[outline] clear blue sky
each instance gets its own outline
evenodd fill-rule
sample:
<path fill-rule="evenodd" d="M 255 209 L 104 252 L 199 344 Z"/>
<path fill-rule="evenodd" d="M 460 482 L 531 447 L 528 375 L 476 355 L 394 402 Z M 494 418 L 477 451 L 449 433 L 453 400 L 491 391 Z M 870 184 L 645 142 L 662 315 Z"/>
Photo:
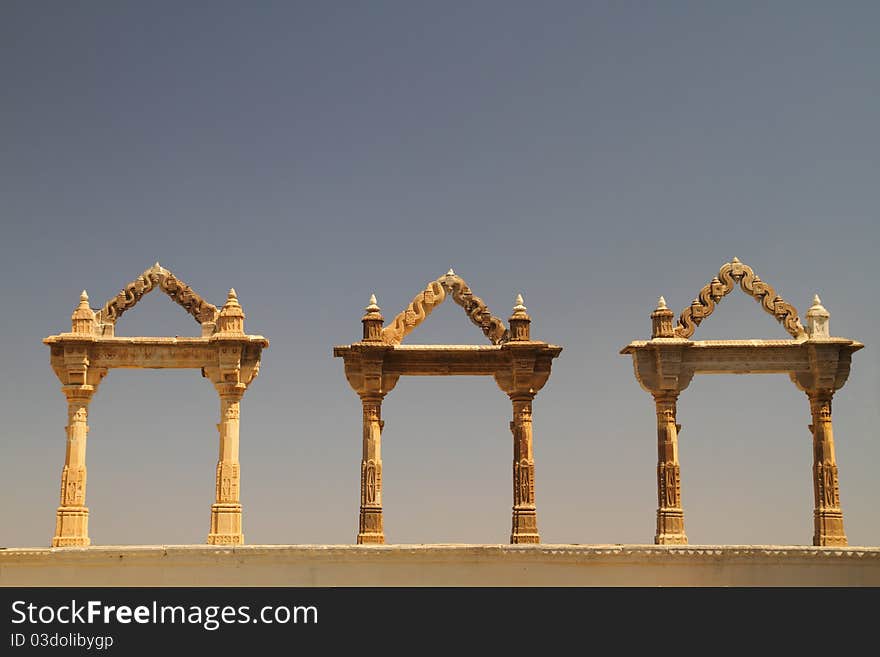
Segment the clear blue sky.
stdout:
<path fill-rule="evenodd" d="M 880 476 L 877 258 L 880 184 L 880 4 L 872 2 L 259 2 L 6 2 L 0 9 L 0 194 L 3 337 L 0 546 L 50 544 L 65 444 L 66 405 L 41 338 L 65 330 L 83 287 L 96 307 L 157 260 L 219 306 L 234 286 L 247 315 L 246 330 L 270 338 L 261 372 L 242 405 L 241 456 L 245 538 L 248 543 L 352 543 L 357 532 L 361 412 L 331 347 L 359 340 L 361 311 L 373 291 L 389 320 L 426 284 L 452 267 L 504 319 L 520 291 L 533 318 L 532 336 L 565 347 L 535 405 L 536 494 L 542 539 L 554 543 L 651 543 L 654 534 L 656 441 L 652 400 L 637 384 L 622 345 L 650 335 L 650 314 L 660 293 L 677 312 L 735 255 L 804 313 L 816 291 L 830 311 L 832 334 L 866 342 L 833 406 L 842 504 L 851 545 L 880 545 Z M 810 544 L 812 533 L 811 444 L 807 398 L 784 376 L 698 376 L 680 399 L 682 490 L 687 533 L 694 544 Z M 215 392 L 197 371 L 111 371 L 92 402 L 88 448 L 90 531 L 94 544 L 205 542 L 213 498 L 219 406 Z M 385 522 L 388 542 L 506 542 L 510 531 L 511 473 L 510 403 L 491 380 L 480 378 L 405 378 L 385 401 L 383 446 Z M 725 299 L 694 337 L 787 337 L 783 329 L 739 290 Z M 164 296 L 155 292 L 120 321 L 118 334 L 195 335 L 198 325 Z M 481 334 L 452 303 L 442 306 L 407 342 L 483 343 Z"/>

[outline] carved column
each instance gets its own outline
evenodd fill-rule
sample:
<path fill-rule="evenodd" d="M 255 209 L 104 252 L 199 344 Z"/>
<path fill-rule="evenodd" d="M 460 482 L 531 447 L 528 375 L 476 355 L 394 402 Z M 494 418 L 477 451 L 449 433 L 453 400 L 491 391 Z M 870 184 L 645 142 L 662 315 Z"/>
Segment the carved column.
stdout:
<path fill-rule="evenodd" d="M 541 543 L 537 527 L 537 516 L 535 498 L 533 446 L 532 437 L 532 402 L 534 395 L 511 395 L 513 407 L 513 421 L 509 424 L 513 435 L 514 449 L 513 472 L 513 501 L 512 530 L 510 540 L 511 544 L 524 543 Z"/>
<path fill-rule="evenodd" d="M 688 542 L 684 527 L 684 518 L 681 503 L 680 468 L 678 456 L 678 445 L 677 436 L 681 426 L 676 423 L 676 404 L 678 393 L 670 391 L 653 392 L 656 409 L 658 445 L 658 457 L 657 474 L 658 496 L 657 526 L 654 544 L 684 544 Z"/>
<path fill-rule="evenodd" d="M 385 543 L 382 509 L 382 481 L 381 432 L 385 424 L 381 419 L 381 407 L 383 396 L 373 395 L 361 395 L 363 414 L 363 449 L 361 467 L 359 528 L 357 544 L 381 544 Z"/>
<path fill-rule="evenodd" d="M 88 407 L 96 388 L 91 385 L 64 385 L 63 390 L 67 398 L 68 406 L 68 423 L 66 427 L 67 438 L 65 459 L 61 480 L 60 503 L 56 513 L 56 528 L 52 543 L 52 547 L 81 546 L 90 546 L 90 539 L 88 535 L 88 519 L 89 511 L 85 504 L 87 471 L 86 466 L 86 445 L 88 430 Z"/>
<path fill-rule="evenodd" d="M 242 529 L 242 509 L 240 498 L 239 432 L 240 422 L 240 403 L 246 388 L 245 383 L 216 384 L 220 396 L 221 408 L 221 421 L 217 426 L 220 438 L 216 478 L 215 502 L 211 509 L 211 526 L 207 541 L 210 544 L 240 544 L 244 543 Z"/>
<path fill-rule="evenodd" d="M 812 422 L 810 427 L 813 437 L 813 474 L 815 507 L 814 508 L 814 529 L 813 544 L 817 546 L 848 545 L 843 523 L 843 515 L 839 499 L 838 470 L 835 455 L 831 411 L 831 403 L 833 392 L 829 390 L 807 391 L 811 406 Z"/>

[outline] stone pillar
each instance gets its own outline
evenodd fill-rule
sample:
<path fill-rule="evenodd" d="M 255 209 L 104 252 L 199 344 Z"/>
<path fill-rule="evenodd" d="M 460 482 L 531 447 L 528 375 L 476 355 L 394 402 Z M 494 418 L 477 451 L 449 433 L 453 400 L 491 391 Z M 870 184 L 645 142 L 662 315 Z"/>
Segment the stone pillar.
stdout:
<path fill-rule="evenodd" d="M 813 437 L 813 474 L 815 507 L 814 508 L 814 527 L 813 544 L 817 546 L 847 546 L 847 539 L 843 524 L 843 513 L 840 506 L 839 495 L 838 472 L 835 455 L 831 411 L 831 403 L 833 392 L 829 390 L 807 392 L 810 401 L 812 420 L 810 427 Z"/>
<path fill-rule="evenodd" d="M 217 384 L 221 405 L 221 421 L 217 426 L 220 438 L 218 462 L 216 472 L 216 482 L 215 501 L 211 509 L 211 526 L 207 541 L 210 544 L 240 544 L 244 543 L 242 529 L 242 508 L 240 500 L 239 428 L 240 424 L 240 403 L 246 388 L 245 384 L 237 383 Z"/>
<path fill-rule="evenodd" d="M 681 505 L 680 472 L 677 436 L 681 426 L 676 423 L 676 404 L 678 393 L 673 391 L 663 391 L 654 394 L 657 420 L 658 452 L 657 478 L 658 488 L 658 505 L 655 544 L 687 544 L 687 537 L 685 533 L 683 510 Z"/>
<path fill-rule="evenodd" d="M 510 540 L 511 544 L 524 543 L 540 543 L 540 538 L 537 527 L 537 516 L 535 500 L 534 465 L 532 434 L 532 404 L 533 396 L 521 395 L 511 395 L 513 407 L 513 420 L 510 424 L 514 446 L 513 473 L 513 501 L 512 530 Z"/>
<path fill-rule="evenodd" d="M 381 406 L 383 397 L 375 395 L 362 395 L 363 421 L 363 449 L 361 467 L 359 528 L 357 544 L 384 544 L 385 540 L 383 526 L 382 503 L 382 481 L 381 432 L 385 424 L 381 419 Z"/>
<path fill-rule="evenodd" d="M 86 445 L 88 430 L 88 407 L 95 390 L 93 385 L 64 385 L 63 390 L 67 398 L 68 406 L 68 415 L 66 453 L 61 480 L 60 503 L 56 513 L 56 528 L 52 543 L 52 547 L 83 546 L 91 545 L 88 534 L 88 519 L 89 511 L 85 504 L 87 472 L 86 467 Z"/>

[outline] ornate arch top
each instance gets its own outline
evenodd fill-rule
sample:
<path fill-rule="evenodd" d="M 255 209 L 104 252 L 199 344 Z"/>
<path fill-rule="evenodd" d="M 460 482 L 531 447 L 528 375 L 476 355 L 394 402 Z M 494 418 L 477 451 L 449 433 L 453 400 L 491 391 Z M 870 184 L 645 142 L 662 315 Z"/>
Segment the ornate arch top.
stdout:
<path fill-rule="evenodd" d="M 698 295 L 691 304 L 682 311 L 674 331 L 675 337 L 688 339 L 705 318 L 712 314 L 717 303 L 734 289 L 738 282 L 742 290 L 759 302 L 764 310 L 775 317 L 792 337 L 799 340 L 808 338 L 798 315 L 797 309 L 777 295 L 773 287 L 760 279 L 751 268 L 734 257 L 732 261 L 723 265 L 716 277 L 701 289 Z"/>
<path fill-rule="evenodd" d="M 478 326 L 495 346 L 509 341 L 509 331 L 501 319 L 491 314 L 483 300 L 473 294 L 463 279 L 450 269 L 447 274 L 428 284 L 425 289 L 416 296 L 405 310 L 398 314 L 381 332 L 382 341 L 388 344 L 396 345 L 401 343 L 405 336 L 423 322 L 428 315 L 450 295 L 455 302 L 463 308 L 472 322 Z"/>
<path fill-rule="evenodd" d="M 96 314 L 96 322 L 99 326 L 104 325 L 113 326 L 122 314 L 136 305 L 144 295 L 157 288 L 161 290 L 182 307 L 200 324 L 216 322 L 219 312 L 217 307 L 205 301 L 188 285 L 179 279 L 171 272 L 162 267 L 158 262 L 120 290 L 118 294 L 107 301 Z"/>

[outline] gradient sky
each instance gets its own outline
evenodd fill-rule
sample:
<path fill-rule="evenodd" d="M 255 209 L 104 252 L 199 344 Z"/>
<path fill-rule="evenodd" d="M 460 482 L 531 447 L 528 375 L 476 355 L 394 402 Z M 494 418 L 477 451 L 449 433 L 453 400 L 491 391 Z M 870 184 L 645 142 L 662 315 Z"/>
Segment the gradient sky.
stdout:
<path fill-rule="evenodd" d="M 6 1 L 0 9 L 0 194 L 3 337 L 0 546 L 47 546 L 53 533 L 65 444 L 66 405 L 42 338 L 66 330 L 83 287 L 95 308 L 157 260 L 219 307 L 233 286 L 247 314 L 246 331 L 269 338 L 261 372 L 242 403 L 241 453 L 245 540 L 249 543 L 353 543 L 357 532 L 362 412 L 331 346 L 359 340 L 363 308 L 374 291 L 388 320 L 450 266 L 505 320 L 520 291 L 532 317 L 532 336 L 565 347 L 533 408 L 539 529 L 545 543 L 652 543 L 655 525 L 656 432 L 652 399 L 637 383 L 623 345 L 650 336 L 650 314 L 660 293 L 678 313 L 730 258 L 737 256 L 804 314 L 817 291 L 831 314 L 831 334 L 865 342 L 833 407 L 841 496 L 850 545 L 880 545 L 880 389 L 878 275 L 880 168 L 880 4 L 873 2 L 68 2 Z M 808 401 L 784 375 L 698 376 L 680 398 L 682 491 L 687 533 L 692 544 L 811 544 L 813 506 Z M 196 370 L 113 370 L 91 404 L 87 500 L 93 544 L 204 543 L 208 531 L 217 453 L 218 395 Z M 385 526 L 388 543 L 507 543 L 510 527 L 512 449 L 509 401 L 488 377 L 404 378 L 385 400 L 383 442 Z M 788 337 L 780 325 L 737 289 L 696 332 L 695 339 Z M 119 321 L 119 335 L 197 335 L 198 324 L 158 291 Z M 458 306 L 447 302 L 407 342 L 486 343 Z"/>

